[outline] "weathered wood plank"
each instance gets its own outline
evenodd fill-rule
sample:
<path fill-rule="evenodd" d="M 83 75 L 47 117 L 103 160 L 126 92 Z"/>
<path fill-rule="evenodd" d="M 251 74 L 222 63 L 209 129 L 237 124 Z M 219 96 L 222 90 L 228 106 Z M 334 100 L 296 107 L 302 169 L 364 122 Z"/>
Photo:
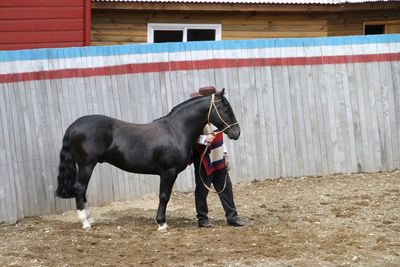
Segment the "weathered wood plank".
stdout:
<path fill-rule="evenodd" d="M 328 123 L 327 108 L 327 103 L 324 86 L 322 86 L 323 82 L 320 76 L 323 72 L 322 67 L 318 66 L 312 67 L 306 66 L 307 72 L 308 102 L 309 100 L 310 127 L 309 131 L 310 137 L 310 142 L 309 144 L 314 154 L 314 160 L 310 164 L 315 173 L 320 174 L 324 173 L 323 163 L 322 165 L 324 155 L 322 152 L 327 142 L 329 131 L 327 133 L 326 128 Z M 328 149 L 327 147 L 328 164 L 333 162 L 333 158 L 329 159 Z M 310 49 L 319 49 L 313 47 Z"/>
<path fill-rule="evenodd" d="M 394 90 L 392 80 L 392 75 L 390 65 L 386 63 L 380 62 L 378 63 L 379 69 L 379 74 L 381 81 L 381 89 L 382 95 L 384 99 L 384 117 L 385 133 L 387 142 L 388 164 L 387 168 L 390 169 L 395 168 L 396 155 L 396 151 L 398 147 L 398 135 L 394 128 L 395 124 L 394 96 Z M 389 53 L 389 48 L 387 44 L 384 44 L 382 48 L 382 53 Z"/>
<path fill-rule="evenodd" d="M 395 135 L 396 140 L 394 141 L 400 142 L 399 137 L 400 139 L 400 83 L 400 66 L 399 62 L 394 61 L 390 63 L 391 77 L 393 91 L 394 113 L 394 130 L 397 135 L 398 136 Z M 394 149 L 395 155 L 395 161 L 394 163 L 397 167 L 400 163 L 400 153 L 399 149 Z M 389 52 L 392 53 L 397 51 L 392 47 L 389 47 Z M 399 144 L 395 146 L 395 147 L 399 147 Z M 399 50 L 400 48 L 400 44 L 398 48 Z"/>
<path fill-rule="evenodd" d="M 26 192 L 28 187 L 27 188 L 26 182 L 23 175 L 21 175 L 21 170 L 23 170 L 22 159 L 22 153 L 21 149 L 19 145 L 21 138 L 21 133 L 19 129 L 18 123 L 19 119 L 17 115 L 16 104 L 14 96 L 13 91 L 16 90 L 13 84 L 8 84 L 8 90 L 4 91 L 5 100 L 7 112 L 8 122 L 8 127 L 10 144 L 10 153 L 13 171 L 14 173 L 13 179 L 18 186 L 15 187 L 16 191 L 16 195 L 18 206 L 13 208 L 17 208 L 19 212 L 18 216 L 25 215 L 28 213 L 27 209 L 29 209 L 27 196 Z"/>
<path fill-rule="evenodd" d="M 0 121 L 2 126 L 2 130 L 0 132 L 0 165 L 3 172 L 0 179 L 1 186 L 0 191 L 1 206 L 2 210 L 0 216 L 1 221 L 11 223 L 17 220 L 21 214 L 21 203 L 19 203 L 17 197 L 17 193 L 15 189 L 14 179 L 14 175 L 13 162 L 11 158 L 11 149 L 12 143 L 10 139 L 9 130 L 11 126 L 7 119 L 8 115 L 6 103 L 5 91 L 10 89 L 6 84 L 2 84 L 0 88 Z"/>
<path fill-rule="evenodd" d="M 361 128 L 361 139 L 360 139 L 362 147 L 363 154 L 362 155 L 364 165 L 362 167 L 364 171 L 372 171 L 374 163 L 370 158 L 375 155 L 370 153 L 368 142 L 369 135 L 368 134 L 368 117 L 366 117 L 370 114 L 369 110 L 368 101 L 367 95 L 365 98 L 364 95 L 365 95 L 364 91 L 366 87 L 364 82 L 367 77 L 365 73 L 361 71 L 366 69 L 359 63 L 354 63 L 355 79 L 355 85 L 357 89 L 357 99 L 359 107 L 359 111 L 360 123 L 359 127 Z M 355 44 L 352 48 L 352 52 L 356 55 L 360 53 L 359 49 Z"/>

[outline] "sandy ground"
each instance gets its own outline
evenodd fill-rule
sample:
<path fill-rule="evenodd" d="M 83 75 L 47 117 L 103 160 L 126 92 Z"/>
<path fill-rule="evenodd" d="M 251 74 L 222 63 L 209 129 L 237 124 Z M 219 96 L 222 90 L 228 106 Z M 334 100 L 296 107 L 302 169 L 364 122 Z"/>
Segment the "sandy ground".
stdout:
<path fill-rule="evenodd" d="M 227 227 L 218 197 L 213 194 L 209 196 L 210 218 L 217 227 L 210 229 L 198 228 L 195 218 L 193 193 L 173 193 L 167 212 L 167 221 L 170 227 L 165 233 L 158 232 L 154 221 L 158 201 L 156 195 L 149 195 L 139 200 L 113 204 L 106 207 L 94 208 L 93 212 L 97 222 L 91 231 L 81 230 L 74 211 L 59 215 L 26 218 L 14 225 L 0 225 L 0 266 L 308 266 L 400 266 L 400 171 L 388 173 L 384 173 L 291 178 L 241 184 L 234 187 L 235 199 L 240 216 L 247 225 L 241 228 Z"/>

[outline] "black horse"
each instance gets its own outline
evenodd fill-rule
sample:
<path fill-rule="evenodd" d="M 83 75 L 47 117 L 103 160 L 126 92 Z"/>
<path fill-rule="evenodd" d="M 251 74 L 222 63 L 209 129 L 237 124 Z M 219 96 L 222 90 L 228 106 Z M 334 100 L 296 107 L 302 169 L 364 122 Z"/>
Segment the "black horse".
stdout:
<path fill-rule="evenodd" d="M 133 124 L 101 115 L 92 115 L 80 117 L 68 127 L 63 138 L 63 143 L 60 155 L 57 196 L 63 198 L 75 198 L 78 216 L 82 223 L 84 229 L 90 229 L 91 217 L 90 212 L 85 208 L 87 187 L 93 170 L 97 163 L 107 162 L 128 172 L 160 175 L 159 202 L 156 218 L 160 230 L 166 229 L 165 214 L 172 188 L 178 174 L 186 168 L 191 157 L 192 149 L 196 140 L 208 121 L 228 135 L 230 139 L 238 140 L 240 133 L 240 129 L 232 109 L 222 90 L 221 92 L 210 96 L 201 96 L 189 99 L 174 107 L 169 114 L 146 124 Z"/>

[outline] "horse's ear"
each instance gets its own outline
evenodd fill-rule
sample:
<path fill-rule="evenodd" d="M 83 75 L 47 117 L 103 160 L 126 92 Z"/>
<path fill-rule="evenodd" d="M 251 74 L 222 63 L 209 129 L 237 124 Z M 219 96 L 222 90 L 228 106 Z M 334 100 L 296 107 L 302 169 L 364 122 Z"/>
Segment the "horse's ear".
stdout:
<path fill-rule="evenodd" d="M 223 88 L 218 94 L 219 96 L 223 96 L 225 92 L 225 88 Z"/>

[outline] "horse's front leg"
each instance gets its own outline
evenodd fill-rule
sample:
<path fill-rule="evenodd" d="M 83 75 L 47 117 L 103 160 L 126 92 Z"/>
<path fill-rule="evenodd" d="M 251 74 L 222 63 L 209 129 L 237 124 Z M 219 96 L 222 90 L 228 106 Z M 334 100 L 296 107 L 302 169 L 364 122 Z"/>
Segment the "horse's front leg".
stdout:
<path fill-rule="evenodd" d="M 160 179 L 159 200 L 159 204 L 156 217 L 156 221 L 159 226 L 158 231 L 162 231 L 167 229 L 168 225 L 166 223 L 165 217 L 167 205 L 170 198 L 171 192 L 175 181 L 177 176 L 176 171 L 169 170 L 160 174 Z"/>

